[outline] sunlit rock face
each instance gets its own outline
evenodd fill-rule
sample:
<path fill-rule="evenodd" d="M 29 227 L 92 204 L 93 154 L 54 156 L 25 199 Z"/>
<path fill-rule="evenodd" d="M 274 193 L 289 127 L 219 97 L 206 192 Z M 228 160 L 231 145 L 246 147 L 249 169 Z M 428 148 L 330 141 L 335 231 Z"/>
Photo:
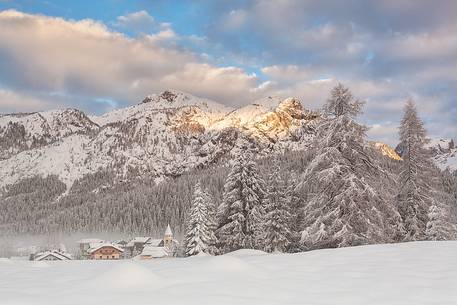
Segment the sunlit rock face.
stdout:
<path fill-rule="evenodd" d="M 402 159 L 398 153 L 391 147 L 388 145 L 384 143 L 378 142 L 372 142 L 374 146 L 375 147 L 384 155 L 394 160 L 400 161 Z"/>

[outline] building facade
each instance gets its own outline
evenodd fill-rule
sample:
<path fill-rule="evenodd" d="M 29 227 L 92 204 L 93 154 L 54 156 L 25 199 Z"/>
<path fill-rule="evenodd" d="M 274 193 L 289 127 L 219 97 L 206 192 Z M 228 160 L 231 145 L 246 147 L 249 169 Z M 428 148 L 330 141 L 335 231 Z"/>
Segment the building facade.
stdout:
<path fill-rule="evenodd" d="M 90 255 L 90 259 L 99 260 L 117 260 L 121 258 L 124 251 L 123 249 L 115 245 L 111 244 L 103 244 L 99 245 L 94 248 L 89 249 L 88 252 Z"/>

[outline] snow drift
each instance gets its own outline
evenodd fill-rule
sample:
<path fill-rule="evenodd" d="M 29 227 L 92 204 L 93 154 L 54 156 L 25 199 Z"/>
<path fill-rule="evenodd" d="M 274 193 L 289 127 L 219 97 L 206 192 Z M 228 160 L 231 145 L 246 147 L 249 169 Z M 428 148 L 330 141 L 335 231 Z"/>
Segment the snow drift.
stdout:
<path fill-rule="evenodd" d="M 106 262 L 84 261 L 46 262 L 46 267 L 35 268 L 35 262 L 0 260 L 0 305 L 12 305 L 135 304 L 215 304 L 222 305 L 245 304 L 279 305 L 290 304 L 387 305 L 454 304 L 457 297 L 457 262 L 455 258 L 457 253 L 457 242 L 415 242 L 410 243 L 321 250 L 297 254 L 254 255 L 248 251 L 240 251 L 235 255 L 226 255 L 218 257 L 194 257 L 182 259 L 166 259 L 143 262 L 117 261 Z"/>

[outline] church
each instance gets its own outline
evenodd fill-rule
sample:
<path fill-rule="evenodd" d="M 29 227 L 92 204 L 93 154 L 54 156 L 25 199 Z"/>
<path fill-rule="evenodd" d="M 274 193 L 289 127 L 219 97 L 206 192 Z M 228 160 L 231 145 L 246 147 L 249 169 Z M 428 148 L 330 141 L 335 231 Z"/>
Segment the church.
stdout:
<path fill-rule="evenodd" d="M 177 240 L 174 239 L 173 234 L 171 228 L 168 224 L 162 239 L 155 239 L 151 237 L 135 237 L 129 242 L 125 245 L 125 253 L 126 257 L 130 257 L 139 259 L 144 260 L 167 257 L 173 257 L 177 255 L 178 247 L 179 244 Z"/>

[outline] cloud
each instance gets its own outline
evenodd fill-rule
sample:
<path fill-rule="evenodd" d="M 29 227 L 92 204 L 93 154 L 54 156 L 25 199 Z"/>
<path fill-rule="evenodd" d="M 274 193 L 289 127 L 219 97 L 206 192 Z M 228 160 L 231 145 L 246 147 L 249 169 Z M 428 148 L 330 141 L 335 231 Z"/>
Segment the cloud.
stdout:
<path fill-rule="evenodd" d="M 228 31 L 232 31 L 238 29 L 244 25 L 245 25 L 247 21 L 249 16 L 248 16 L 246 11 L 242 10 L 232 10 L 224 17 L 221 23 L 222 23 L 222 28 Z"/>
<path fill-rule="evenodd" d="M 398 126 L 397 122 L 388 121 L 381 124 L 377 124 L 369 125 L 369 129 L 367 133 L 369 138 L 376 141 L 385 143 L 395 148 L 398 143 L 397 138 L 392 136 L 398 134 Z"/>
<path fill-rule="evenodd" d="M 192 2 L 192 8 L 204 7 L 205 18 L 198 19 L 192 27 L 201 29 L 188 36 L 176 24 L 160 23 L 145 10 L 118 17 L 110 26 L 93 20 L 75 21 L 11 11 L 0 11 L 0 81 L 8 90 L 26 93 L 48 102 L 42 107 L 59 107 L 72 103 L 77 107 L 98 111 L 115 106 L 121 107 L 142 99 L 145 95 L 171 88 L 177 89 L 232 105 L 241 105 L 267 95 L 294 96 L 300 97 L 307 108 L 317 109 L 325 101 L 332 86 L 339 81 L 349 86 L 356 96 L 367 101 L 362 121 L 373 128 L 369 133 L 370 137 L 381 137 L 394 142 L 396 137 L 395 127 L 401 118 L 403 103 L 409 96 L 415 99 L 431 134 L 446 137 L 456 137 L 457 95 L 457 75 L 454 70 L 457 57 L 456 18 L 457 2 L 449 0 L 430 1 L 424 0 L 330 1 L 265 1 L 201 1 Z M 45 92 L 62 92 L 70 102 L 63 97 L 57 99 Z M 6 108 L 0 104 L 0 112 Z"/>
<path fill-rule="evenodd" d="M 154 31 L 160 26 L 150 14 L 145 10 L 141 10 L 141 11 L 130 13 L 126 15 L 120 16 L 117 17 L 116 22 L 113 23 L 114 26 L 120 28 L 133 30 L 139 32 L 149 33 Z"/>
<path fill-rule="evenodd" d="M 269 66 L 261 68 L 262 73 L 276 80 L 280 80 L 284 82 L 288 82 L 307 81 L 311 80 L 317 76 L 318 72 L 310 66 L 306 67 L 302 67 L 295 65 L 275 65 Z"/>
<path fill-rule="evenodd" d="M 256 97 L 251 89 L 256 87 L 256 76 L 246 74 L 242 69 L 231 67 L 217 67 L 201 61 L 200 57 L 181 48 L 160 45 L 157 41 L 174 35 L 170 32 L 160 32 L 154 35 L 143 35 L 134 39 L 111 30 L 101 23 L 91 20 L 71 21 L 38 15 L 32 15 L 10 10 L 0 12 L 0 67 L 0 80 L 8 87 L 19 90 L 25 88 L 39 92 L 63 92 L 68 95 L 77 95 L 91 97 L 87 103 L 91 102 L 95 97 L 119 101 L 119 106 L 141 100 L 145 95 L 171 88 L 187 91 L 193 94 L 212 98 L 230 104 L 243 104 Z M 91 108 L 86 103 L 81 108 Z"/>
<path fill-rule="evenodd" d="M 338 80 L 349 86 L 356 95 L 367 102 L 362 120 L 369 125 L 377 124 L 387 128 L 378 128 L 395 139 L 396 135 L 392 124 L 398 124 L 402 114 L 403 103 L 409 96 L 415 99 L 421 112 L 426 118 L 426 124 L 430 134 L 456 138 L 456 122 L 451 115 L 457 114 L 457 75 L 455 71 L 457 60 L 457 21 L 456 17 L 457 2 L 450 0 L 429 1 L 425 0 L 413 0 L 399 1 L 391 0 L 369 1 L 358 0 L 349 2 L 336 0 L 322 1 L 296 1 L 292 0 L 278 1 L 257 0 L 241 2 L 228 7 L 224 4 L 209 4 L 215 25 L 205 33 L 209 42 L 222 44 L 231 52 L 241 54 L 245 57 L 256 58 L 257 62 L 265 63 L 261 71 L 270 83 L 269 89 L 281 94 L 300 96 L 307 104 L 317 107 L 323 103 L 331 86 Z M 242 12 L 247 18 L 232 30 L 223 22 L 232 12 Z M 247 47 L 240 48 L 244 41 L 249 41 Z M 374 131 L 369 134 L 375 136 Z"/>
<path fill-rule="evenodd" d="M 7 113 L 20 112 L 32 112 L 38 109 L 45 109 L 49 106 L 47 101 L 39 99 L 39 98 L 18 92 L 2 89 L 0 89 L 0 108 L 3 112 Z"/>

